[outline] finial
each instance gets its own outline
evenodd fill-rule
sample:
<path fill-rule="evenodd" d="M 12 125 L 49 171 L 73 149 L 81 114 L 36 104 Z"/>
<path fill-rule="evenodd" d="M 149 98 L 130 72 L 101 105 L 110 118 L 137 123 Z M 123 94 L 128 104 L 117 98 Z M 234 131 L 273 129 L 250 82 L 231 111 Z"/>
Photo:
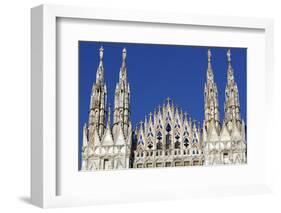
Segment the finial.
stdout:
<path fill-rule="evenodd" d="M 211 63 L 211 55 L 212 57 L 211 51 L 209 48 L 207 53 L 208 57 L 208 71 L 210 71 L 212 70 Z M 208 73 L 209 73 L 210 72 L 208 72 Z"/>
<path fill-rule="evenodd" d="M 100 54 L 99 52 L 100 57 L 100 61 L 104 60 L 103 59 L 103 52 L 104 50 L 102 45 L 99 50 Z"/>
<path fill-rule="evenodd" d="M 169 104 L 171 100 L 170 97 L 166 97 L 168 98 L 166 99 L 168 104 Z"/>
<path fill-rule="evenodd" d="M 150 119 L 152 116 L 152 112 L 150 112 L 149 115 Z"/>
<path fill-rule="evenodd" d="M 158 109 L 160 113 L 161 111 L 161 105 L 158 105 Z"/>
<path fill-rule="evenodd" d="M 211 51 L 212 50 L 208 49 L 208 62 L 212 61 L 211 60 L 211 55 L 212 57 L 211 52 Z"/>
<path fill-rule="evenodd" d="M 228 49 L 227 54 L 228 61 L 230 64 L 231 60 L 231 54 L 230 49 Z"/>
<path fill-rule="evenodd" d="M 144 128 L 143 127 L 143 123 L 145 122 L 141 121 L 139 122 L 140 126 L 140 129 Z"/>
<path fill-rule="evenodd" d="M 122 55 L 122 60 L 125 61 L 126 59 L 126 55 L 127 53 L 126 48 L 123 48 Z"/>

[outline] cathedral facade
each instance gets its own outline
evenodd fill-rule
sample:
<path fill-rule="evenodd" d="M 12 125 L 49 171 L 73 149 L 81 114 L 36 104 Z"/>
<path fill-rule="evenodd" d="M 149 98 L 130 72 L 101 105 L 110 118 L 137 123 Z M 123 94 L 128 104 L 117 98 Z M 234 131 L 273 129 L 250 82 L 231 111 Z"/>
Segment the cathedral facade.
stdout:
<path fill-rule="evenodd" d="M 90 101 L 88 122 L 84 124 L 83 131 L 82 164 L 81 170 L 86 171 L 134 168 L 145 168 L 187 166 L 215 165 L 228 164 L 242 164 L 247 162 L 247 152 L 245 124 L 240 114 L 239 92 L 234 76 L 234 72 L 231 63 L 231 55 L 229 49 L 227 53 L 228 66 L 227 71 L 227 80 L 225 92 L 224 118 L 221 122 L 220 115 L 218 97 L 218 90 L 214 79 L 214 75 L 211 62 L 211 51 L 208 49 L 208 65 L 206 75 L 206 80 L 204 90 L 204 119 L 202 126 L 179 107 L 169 98 L 146 117 L 139 124 L 134 130 L 132 127 L 131 120 L 130 97 L 130 88 L 127 75 L 126 59 L 127 53 L 125 47 L 122 52 L 122 61 L 119 73 L 119 80 L 116 85 L 114 97 L 113 120 L 111 123 L 111 108 L 107 104 L 107 90 L 105 80 L 105 72 L 103 64 L 103 49 L 101 46 L 100 51 L 100 60 L 96 75 L 96 80 L 93 84 Z"/>

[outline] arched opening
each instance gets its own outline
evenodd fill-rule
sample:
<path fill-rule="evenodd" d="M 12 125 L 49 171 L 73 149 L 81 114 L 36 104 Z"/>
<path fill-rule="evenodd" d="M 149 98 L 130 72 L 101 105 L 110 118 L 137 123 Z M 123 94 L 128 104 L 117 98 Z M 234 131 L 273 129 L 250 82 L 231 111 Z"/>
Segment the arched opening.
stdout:
<path fill-rule="evenodd" d="M 185 138 L 184 141 L 184 147 L 187 148 L 189 147 L 189 142 L 188 138 Z"/>
<path fill-rule="evenodd" d="M 157 150 L 161 150 L 162 148 L 162 136 L 161 132 L 158 132 L 157 135 L 157 140 L 158 140 L 156 144 L 156 148 Z"/>
<path fill-rule="evenodd" d="M 181 142 L 177 141 L 175 143 L 175 149 L 180 149 L 180 143 Z"/>
<path fill-rule="evenodd" d="M 166 129 L 167 132 L 169 133 L 171 130 L 171 128 L 170 124 L 167 124 Z"/>
<path fill-rule="evenodd" d="M 158 141 L 156 145 L 156 149 L 158 150 L 162 150 L 162 142 L 160 141 Z"/>
<path fill-rule="evenodd" d="M 170 135 L 171 127 L 169 123 L 166 127 L 166 133 L 167 131 L 166 136 L 166 149 L 170 149 L 171 141 L 171 133 Z"/>
<path fill-rule="evenodd" d="M 166 149 L 169 149 L 171 144 L 171 135 L 168 133 L 166 136 Z"/>

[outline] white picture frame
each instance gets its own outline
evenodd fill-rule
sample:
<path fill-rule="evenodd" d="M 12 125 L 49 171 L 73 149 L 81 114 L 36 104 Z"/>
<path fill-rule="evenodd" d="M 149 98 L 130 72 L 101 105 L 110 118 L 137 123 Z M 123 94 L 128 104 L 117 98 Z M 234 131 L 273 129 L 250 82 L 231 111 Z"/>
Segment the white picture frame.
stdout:
<path fill-rule="evenodd" d="M 269 19 L 264 19 L 233 17 L 223 17 L 166 13 L 157 13 L 142 11 L 127 11 L 107 9 L 66 6 L 42 5 L 31 9 L 31 22 L 32 26 L 31 33 L 32 79 L 31 128 L 32 132 L 31 155 L 31 199 L 32 203 L 43 208 L 65 206 L 88 205 L 103 203 L 132 202 L 150 200 L 159 200 L 185 198 L 197 196 L 204 196 L 263 193 L 271 191 L 272 168 L 270 158 L 272 138 L 269 125 L 273 116 L 273 98 L 270 92 L 273 88 L 273 21 Z M 184 184 L 181 189 L 169 187 L 163 191 L 156 187 L 152 189 L 151 196 L 144 196 L 143 191 L 132 197 L 134 191 L 130 190 L 132 181 L 123 187 L 128 190 L 114 192 L 110 197 L 106 191 L 98 188 L 96 194 L 83 194 L 83 190 L 79 195 L 73 194 L 62 194 L 58 192 L 60 181 L 60 167 L 58 163 L 59 156 L 57 140 L 58 139 L 57 124 L 58 114 L 57 109 L 58 99 L 57 90 L 59 82 L 57 76 L 58 22 L 60 18 L 72 20 L 83 20 L 118 21 L 119 25 L 123 23 L 150 24 L 157 26 L 164 26 L 168 29 L 177 26 L 196 26 L 203 29 L 207 28 L 229 30 L 255 30 L 262 32 L 264 44 L 263 65 L 259 72 L 258 81 L 264 82 L 265 87 L 258 88 L 261 92 L 264 103 L 260 110 L 268 116 L 261 117 L 265 128 L 263 162 L 261 167 L 250 170 L 264 175 L 252 184 L 247 180 L 232 183 L 232 185 L 222 181 L 221 184 L 211 185 L 206 184 L 202 186 L 198 185 L 201 180 L 193 183 L 196 189 Z M 184 175 L 182 167 L 162 170 L 130 171 L 112 171 L 112 179 L 116 174 L 121 180 L 123 175 L 129 175 L 136 180 L 140 180 L 145 172 L 146 177 L 158 175 L 166 175 L 173 179 L 178 175 Z M 194 173 L 194 178 L 211 171 L 209 167 L 199 171 L 193 167 L 190 172 Z M 248 96 L 252 97 L 259 84 L 249 84 Z M 254 109 L 255 97 L 248 99 L 249 105 L 247 111 Z M 215 168 L 219 172 L 233 172 L 238 167 L 229 167 L 223 171 L 219 168 Z M 101 177 L 106 175 L 110 173 L 101 173 Z M 242 169 L 247 172 L 247 166 Z M 252 157 L 255 162 L 256 157 Z M 121 197 L 117 195 L 123 193 Z"/>

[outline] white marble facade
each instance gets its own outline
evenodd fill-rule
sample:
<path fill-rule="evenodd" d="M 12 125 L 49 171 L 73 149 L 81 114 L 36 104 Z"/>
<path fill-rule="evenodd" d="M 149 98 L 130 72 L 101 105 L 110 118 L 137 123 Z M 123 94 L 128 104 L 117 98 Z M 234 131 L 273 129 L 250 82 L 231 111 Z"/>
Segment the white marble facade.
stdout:
<path fill-rule="evenodd" d="M 89 114 L 88 122 L 84 124 L 83 131 L 82 164 L 81 170 L 86 171 L 134 168 L 143 168 L 210 165 L 231 164 L 241 164 L 246 163 L 246 155 L 247 151 L 246 140 L 245 124 L 240 114 L 239 92 L 234 77 L 234 71 L 231 64 L 231 55 L 229 49 L 227 53 L 228 66 L 226 70 L 227 74 L 227 79 L 225 93 L 224 118 L 221 122 L 219 114 L 218 91 L 214 78 L 214 74 L 211 63 L 211 51 L 208 49 L 208 63 L 204 93 L 204 119 L 202 126 L 179 107 L 178 108 L 169 97 L 160 107 L 160 105 L 151 113 L 133 130 L 130 117 L 131 116 L 130 103 L 130 88 L 127 75 L 126 60 L 127 53 L 125 47 L 122 52 L 122 61 L 119 76 L 119 80 L 116 86 L 114 99 L 113 120 L 111 123 L 111 108 L 107 106 L 107 90 L 104 75 L 103 57 L 104 51 L 102 47 L 100 49 L 100 60 L 96 75 L 96 80 L 93 85 L 91 94 Z"/>
<path fill-rule="evenodd" d="M 113 124 L 111 124 L 111 110 L 109 106 L 107 110 L 107 91 L 104 77 L 103 54 L 103 49 L 101 46 L 100 51 L 100 62 L 97 70 L 96 81 L 93 85 L 91 96 L 91 98 L 88 123 L 84 125 L 83 132 L 82 163 L 82 170 L 98 170 L 121 169 L 129 168 L 132 139 L 132 127 L 130 119 L 130 91 L 129 84 L 127 81 L 126 58 L 126 49 L 123 49 L 122 56 L 122 65 L 120 69 L 119 81 L 116 86 L 115 95 L 114 117 Z"/>

